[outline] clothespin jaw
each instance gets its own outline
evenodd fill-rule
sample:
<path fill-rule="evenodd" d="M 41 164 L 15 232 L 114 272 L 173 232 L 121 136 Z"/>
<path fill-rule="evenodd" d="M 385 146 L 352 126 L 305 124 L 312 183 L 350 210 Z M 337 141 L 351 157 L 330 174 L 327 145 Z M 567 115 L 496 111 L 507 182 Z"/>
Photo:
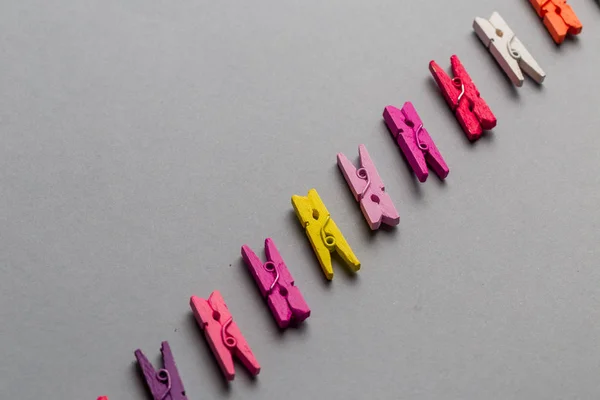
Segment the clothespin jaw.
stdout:
<path fill-rule="evenodd" d="M 406 102 L 401 109 L 391 106 L 385 107 L 383 114 L 384 120 L 388 128 L 420 182 L 426 182 L 428 175 L 428 165 L 433 169 L 440 179 L 445 179 L 449 173 L 449 169 L 441 154 L 437 148 L 433 140 L 425 128 L 421 119 L 411 102 Z"/>
<path fill-rule="evenodd" d="M 539 84 L 544 81 L 546 74 L 526 48 L 503 19 L 498 12 L 494 12 L 489 20 L 478 17 L 473 21 L 473 27 L 477 35 L 482 42 L 490 51 L 505 73 L 518 88 L 523 85 L 524 80 L 523 71 L 527 74 Z"/>
<path fill-rule="evenodd" d="M 383 223 L 389 226 L 394 226 L 398 225 L 400 221 L 400 217 L 389 195 L 385 190 L 385 187 L 374 164 L 371 159 L 365 146 L 361 144 L 359 148 L 360 168 L 357 169 L 348 159 L 344 154 L 338 152 L 337 159 L 338 166 L 343 174 L 355 198 L 359 203 L 364 216 L 372 230 L 379 229 L 380 225 Z"/>
<path fill-rule="evenodd" d="M 252 376 L 258 375 L 260 371 L 260 366 L 247 342 L 243 336 L 239 328 L 233 319 L 219 291 L 214 291 L 207 300 L 193 295 L 190 300 L 190 306 L 197 322 L 200 327 L 204 332 L 208 343 L 226 379 L 230 381 L 234 379 L 235 375 L 233 356 L 236 356 L 246 368 Z"/>
<path fill-rule="evenodd" d="M 274 242 L 270 237 L 265 240 L 265 249 L 267 262 L 263 264 L 262 260 L 246 245 L 242 246 L 241 250 L 242 256 L 249 270 L 260 289 L 262 296 L 266 298 L 270 309 L 280 328 L 284 329 L 290 326 L 291 324 L 296 325 L 308 318 L 311 312 L 300 291 L 294 284 L 294 280 L 278 250 Z"/>
<path fill-rule="evenodd" d="M 543 19 L 544 24 L 551 35 L 556 44 L 561 44 L 565 39 L 567 34 L 578 35 L 582 30 L 582 24 L 573 10 L 566 2 L 566 0 L 529 0 L 538 15 Z"/>
<path fill-rule="evenodd" d="M 487 104 L 481 97 L 477 88 L 457 56 L 453 55 L 451 58 L 451 64 L 454 77 L 452 80 L 439 65 L 434 61 L 430 62 L 429 67 L 431 74 L 440 88 L 447 103 L 454 112 L 463 130 L 469 139 L 473 141 L 479 139 L 484 130 L 490 130 L 496 126 L 496 118 Z"/>
<path fill-rule="evenodd" d="M 327 279 L 332 280 L 334 275 L 332 266 L 331 253 L 335 252 L 339 255 L 350 270 L 356 273 L 360 268 L 360 262 L 354 254 L 352 250 L 331 216 L 315 189 L 311 189 L 306 197 L 303 196 L 293 195 L 291 200 L 296 214 L 300 222 L 304 228 L 315 253 L 320 263 L 322 269 Z"/>
<path fill-rule="evenodd" d="M 187 400 L 184 387 L 176 367 L 175 361 L 168 342 L 164 341 L 161 345 L 161 351 L 163 360 L 164 368 L 160 369 L 157 372 L 152 365 L 140 349 L 135 351 L 135 356 L 142 371 L 147 385 L 151 393 L 154 400 Z"/>

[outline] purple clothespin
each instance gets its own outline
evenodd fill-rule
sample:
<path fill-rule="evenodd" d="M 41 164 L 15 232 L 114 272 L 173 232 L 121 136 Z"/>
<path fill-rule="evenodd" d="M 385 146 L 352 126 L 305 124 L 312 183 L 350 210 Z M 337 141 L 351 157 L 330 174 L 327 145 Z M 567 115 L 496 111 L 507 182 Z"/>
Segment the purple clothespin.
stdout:
<path fill-rule="evenodd" d="M 382 223 L 392 226 L 398 225 L 400 221 L 400 217 L 388 193 L 385 192 L 385 188 L 376 168 L 369 155 L 365 146 L 362 143 L 359 147 L 360 168 L 357 170 L 344 154 L 338 152 L 337 159 L 338 165 L 344 176 L 355 198 L 360 204 L 363 214 L 372 230 L 378 229 Z"/>
<path fill-rule="evenodd" d="M 246 245 L 242 246 L 241 251 L 242 256 L 248 268 L 260 289 L 262 295 L 267 301 L 272 313 L 280 328 L 285 329 L 291 324 L 297 324 L 303 321 L 310 316 L 310 309 L 306 303 L 300 291 L 294 284 L 294 280 L 287 267 L 284 261 L 271 238 L 265 239 L 265 252 L 268 261 L 264 264 L 258 256 Z"/>
<path fill-rule="evenodd" d="M 157 372 L 140 349 L 135 351 L 135 355 L 137 359 L 144 376 L 145 380 L 154 400 L 187 400 L 183 384 L 177 370 L 175 362 L 168 342 L 164 341 L 161 345 L 161 351 L 163 359 L 164 368 L 160 369 Z"/>
<path fill-rule="evenodd" d="M 412 103 L 406 102 L 400 110 L 393 106 L 389 106 L 385 107 L 383 115 L 385 122 L 387 126 L 420 182 L 425 182 L 428 176 L 428 165 L 433 169 L 440 179 L 445 179 L 449 173 L 449 169 L 444 160 L 424 126 Z"/>

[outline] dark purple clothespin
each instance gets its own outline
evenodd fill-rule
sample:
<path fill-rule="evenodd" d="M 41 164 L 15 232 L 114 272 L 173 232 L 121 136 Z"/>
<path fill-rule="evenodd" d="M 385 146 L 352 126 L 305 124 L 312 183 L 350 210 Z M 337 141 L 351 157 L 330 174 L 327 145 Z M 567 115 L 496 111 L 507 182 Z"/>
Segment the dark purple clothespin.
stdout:
<path fill-rule="evenodd" d="M 168 342 L 164 341 L 161 345 L 161 351 L 163 359 L 164 368 L 155 371 L 153 366 L 139 348 L 135 351 L 135 355 L 142 371 L 146 382 L 154 400 L 187 400 L 184 387 L 177 370 L 175 362 Z"/>

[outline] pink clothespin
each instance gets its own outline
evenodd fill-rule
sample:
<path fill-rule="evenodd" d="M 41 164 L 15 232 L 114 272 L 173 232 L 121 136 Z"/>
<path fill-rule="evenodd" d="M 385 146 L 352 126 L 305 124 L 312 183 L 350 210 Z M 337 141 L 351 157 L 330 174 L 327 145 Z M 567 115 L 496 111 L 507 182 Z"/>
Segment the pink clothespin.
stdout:
<path fill-rule="evenodd" d="M 260 371 L 260 366 L 253 354 L 252 351 L 230 313 L 219 291 L 214 291 L 207 300 L 194 296 L 190 298 L 190 305 L 197 322 L 202 329 L 222 371 L 229 382 L 235 378 L 235 371 L 233 359 L 234 354 L 237 357 L 253 376 L 258 375 Z"/>
<path fill-rule="evenodd" d="M 359 147 L 360 167 L 358 170 L 343 153 L 337 153 L 337 159 L 338 165 L 344 176 L 355 198 L 360 204 L 364 216 L 372 230 L 378 229 L 382 223 L 392 226 L 398 225 L 400 221 L 400 217 L 389 195 L 385 190 L 383 182 L 379 175 L 377 170 L 369 155 L 365 146 L 362 143 Z"/>
<path fill-rule="evenodd" d="M 260 289 L 262 296 L 267 299 L 268 304 L 280 328 L 285 329 L 292 323 L 297 324 L 303 321 L 310 316 L 310 309 L 306 303 L 300 291 L 294 284 L 294 280 L 284 261 L 271 238 L 265 239 L 265 252 L 268 261 L 263 264 L 261 260 L 247 245 L 243 245 L 241 249 L 242 256 L 248 268 Z"/>
<path fill-rule="evenodd" d="M 429 134 L 411 102 L 406 102 L 400 110 L 393 106 L 389 106 L 385 107 L 383 115 L 385 122 L 387 126 L 420 182 L 425 182 L 428 176 L 428 165 L 433 169 L 440 179 L 445 179 L 449 173 L 449 169 L 443 158 Z"/>
<path fill-rule="evenodd" d="M 104 396 L 101 396 L 96 399 L 98 400 L 108 400 L 108 397 Z"/>

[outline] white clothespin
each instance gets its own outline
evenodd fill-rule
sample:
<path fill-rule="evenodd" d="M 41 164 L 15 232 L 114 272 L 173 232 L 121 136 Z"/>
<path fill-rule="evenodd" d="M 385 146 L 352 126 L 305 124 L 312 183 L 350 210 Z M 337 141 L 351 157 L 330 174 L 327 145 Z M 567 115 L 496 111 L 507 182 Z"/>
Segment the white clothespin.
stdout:
<path fill-rule="evenodd" d="M 524 80 L 523 71 L 540 85 L 544 80 L 546 74 L 500 15 L 499 13 L 494 12 L 489 20 L 478 17 L 474 20 L 473 27 L 478 37 L 490 51 L 503 70 L 514 84 L 519 87 L 523 85 Z"/>

